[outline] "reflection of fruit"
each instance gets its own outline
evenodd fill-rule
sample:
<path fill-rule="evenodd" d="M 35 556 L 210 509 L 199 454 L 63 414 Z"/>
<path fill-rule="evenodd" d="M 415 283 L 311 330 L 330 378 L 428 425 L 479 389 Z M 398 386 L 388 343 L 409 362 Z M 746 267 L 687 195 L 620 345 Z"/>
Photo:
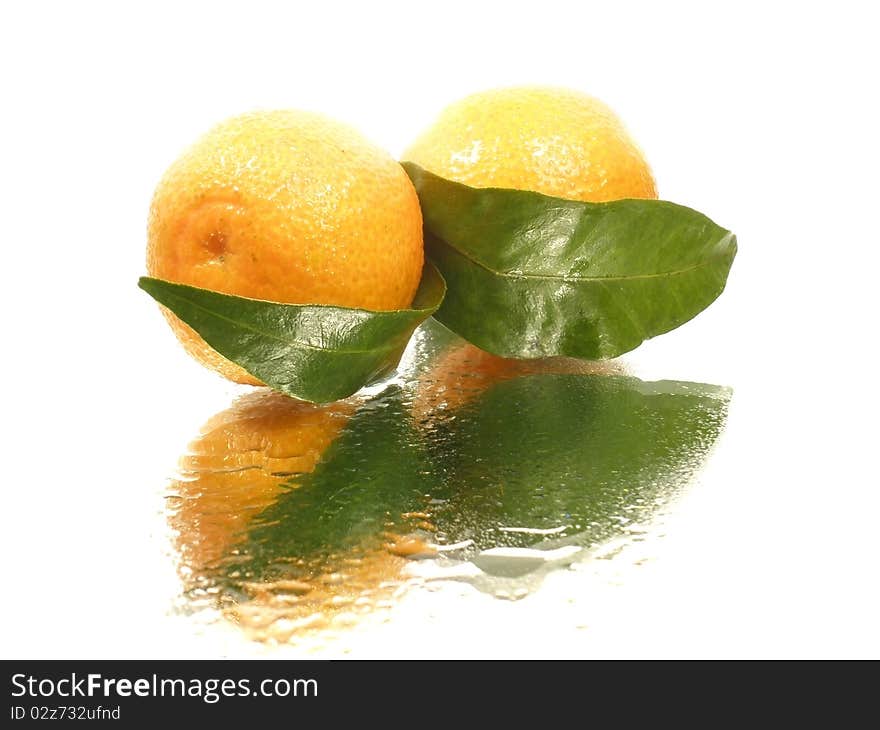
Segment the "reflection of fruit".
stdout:
<path fill-rule="evenodd" d="M 229 120 L 212 129 L 171 166 L 159 184 L 152 202 L 148 230 L 148 272 L 159 278 L 246 297 L 291 303 L 328 304 L 378 310 L 402 309 L 411 303 L 420 279 L 423 259 L 421 213 L 414 189 L 399 163 L 348 127 L 318 115 L 294 110 L 250 113 Z M 188 352 L 201 362 L 237 382 L 257 383 L 253 377 L 215 352 L 190 328 L 168 313 L 170 323 Z"/>
<path fill-rule="evenodd" d="M 433 126 L 418 139 L 403 156 L 405 160 L 411 161 L 440 176 L 475 187 L 502 187 L 536 191 L 549 195 L 572 199 L 599 202 L 623 198 L 656 198 L 656 188 L 651 172 L 640 151 L 624 128 L 619 118 L 602 102 L 581 93 L 565 89 L 536 87 L 519 87 L 489 91 L 469 96 L 444 110 Z"/>
<path fill-rule="evenodd" d="M 284 580 L 265 580 L 245 583 L 242 587 L 250 599 L 230 605 L 227 613 L 252 641 L 295 642 L 315 630 L 349 627 L 356 624 L 375 609 L 387 607 L 396 587 L 400 585 L 405 559 L 381 549 L 355 554 L 343 560 L 337 571 L 315 576 L 307 582 Z"/>
<path fill-rule="evenodd" d="M 503 358 L 484 351 L 472 345 L 466 343 L 453 347 L 439 356 L 437 362 L 419 378 L 418 386 L 413 403 L 413 412 L 418 423 L 438 414 L 439 410 L 454 412 L 497 383 L 527 375 L 551 374 L 620 374 L 625 371 L 620 363 L 613 361 L 589 361 L 560 357 L 527 360 Z"/>
<path fill-rule="evenodd" d="M 298 475 L 312 471 L 327 448 L 345 425 L 355 406 L 348 401 L 325 406 L 317 406 L 294 400 L 273 392 L 259 392 L 240 399 L 229 409 L 215 416 L 203 427 L 201 435 L 191 443 L 188 453 L 181 459 L 181 478 L 173 485 L 178 504 L 171 518 L 184 565 L 197 573 L 222 558 L 244 533 L 251 519 L 278 498 L 283 486 Z"/>
<path fill-rule="evenodd" d="M 348 625 L 384 603 L 399 583 L 406 558 L 431 553 L 431 547 L 412 536 L 383 531 L 400 487 L 392 487 L 390 494 L 359 488 L 363 479 L 370 481 L 369 464 L 376 459 L 375 446 L 350 437 L 357 424 L 389 423 L 401 426 L 400 412 L 385 409 L 350 418 L 362 402 L 350 400 L 319 407 L 271 392 L 259 391 L 239 399 L 232 407 L 208 420 L 181 460 L 179 479 L 173 484 L 174 500 L 169 522 L 175 534 L 187 595 L 199 605 L 219 606 L 252 640 L 291 641 L 312 629 Z M 409 511 L 400 516 L 400 524 L 423 530 L 430 527 L 427 513 Z M 366 514 L 367 530 L 345 511 L 353 501 Z M 341 459 L 344 464 L 327 483 L 316 476 Z M 383 481 L 394 484 L 395 476 L 410 487 L 415 481 L 379 468 Z M 344 458 L 346 453 L 364 460 L 365 469 L 360 471 Z M 420 504 L 419 488 L 404 501 Z M 378 458 L 388 457 L 395 466 L 401 462 L 383 452 Z M 284 502 L 295 505 L 285 513 Z M 393 431 L 395 444 L 400 430 Z"/>

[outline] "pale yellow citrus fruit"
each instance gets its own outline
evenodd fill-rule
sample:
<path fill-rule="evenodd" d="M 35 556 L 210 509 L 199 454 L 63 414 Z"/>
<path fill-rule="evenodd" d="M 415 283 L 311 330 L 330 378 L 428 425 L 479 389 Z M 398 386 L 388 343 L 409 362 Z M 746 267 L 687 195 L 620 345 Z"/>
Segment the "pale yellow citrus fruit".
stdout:
<path fill-rule="evenodd" d="M 442 177 L 475 187 L 497 187 L 530 190 L 567 199 L 600 202 L 624 198 L 657 198 L 653 175 L 641 152 L 613 111 L 601 101 L 577 91 L 550 87 L 515 87 L 477 93 L 449 106 L 404 154 L 404 158 Z"/>
<path fill-rule="evenodd" d="M 158 185 L 151 206 L 148 227 L 147 269 L 151 276 L 234 295 L 287 303 L 340 305 L 375 310 L 391 310 L 409 307 L 419 284 L 423 260 L 422 221 L 417 196 L 404 170 L 393 158 L 347 126 L 314 113 L 284 110 L 248 113 L 228 120 L 213 128 L 172 164 Z M 234 381 L 258 384 L 256 379 L 215 352 L 193 330 L 166 311 L 171 325 L 190 355 Z"/>

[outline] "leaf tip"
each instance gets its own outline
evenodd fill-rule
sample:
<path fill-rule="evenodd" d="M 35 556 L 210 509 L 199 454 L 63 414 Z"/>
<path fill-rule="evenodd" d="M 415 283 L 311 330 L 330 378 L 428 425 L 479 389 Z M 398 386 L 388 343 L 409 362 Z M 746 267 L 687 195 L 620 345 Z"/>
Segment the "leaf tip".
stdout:
<path fill-rule="evenodd" d="M 147 276 L 139 276 L 137 284 L 139 288 L 152 296 L 156 288 L 157 279 Z"/>

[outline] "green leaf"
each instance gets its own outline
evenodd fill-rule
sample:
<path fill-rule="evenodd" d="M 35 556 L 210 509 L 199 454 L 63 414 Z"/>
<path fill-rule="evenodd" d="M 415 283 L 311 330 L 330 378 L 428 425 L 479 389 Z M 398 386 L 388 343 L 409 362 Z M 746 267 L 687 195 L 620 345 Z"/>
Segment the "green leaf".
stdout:
<path fill-rule="evenodd" d="M 434 266 L 426 262 L 421 283 L 411 309 L 380 312 L 333 306 L 285 304 L 239 297 L 147 277 L 139 279 L 139 286 L 196 331 L 215 350 L 269 386 L 290 396 L 317 403 L 330 402 L 349 396 L 364 386 L 380 379 L 394 370 L 415 328 L 437 309 L 445 293 L 445 282 Z"/>
<path fill-rule="evenodd" d="M 484 350 L 508 357 L 531 358 L 562 355 L 591 359 L 617 357 L 649 338 L 670 331 L 697 315 L 721 294 L 738 247 L 734 235 L 692 209 L 665 201 L 629 199 L 605 203 L 587 203 L 556 198 L 532 192 L 495 188 L 477 189 L 440 178 L 412 163 L 403 163 L 418 192 L 424 217 L 427 253 L 447 281 L 448 293 L 434 317 Z"/>

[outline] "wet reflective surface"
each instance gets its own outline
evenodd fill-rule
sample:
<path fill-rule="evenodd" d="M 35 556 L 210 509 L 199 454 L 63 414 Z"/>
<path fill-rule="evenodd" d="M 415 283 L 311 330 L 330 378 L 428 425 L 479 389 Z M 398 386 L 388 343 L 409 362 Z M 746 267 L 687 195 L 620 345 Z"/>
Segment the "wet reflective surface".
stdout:
<path fill-rule="evenodd" d="M 393 609 L 414 585 L 462 583 L 495 600 L 523 598 L 538 590 L 549 574 L 576 566 L 613 546 L 639 542 L 657 516 L 691 483 L 724 428 L 731 390 L 713 385 L 671 381 L 647 382 L 626 374 L 619 362 L 587 363 L 570 360 L 509 361 L 483 353 L 432 322 L 421 330 L 397 378 L 357 397 L 327 406 L 306 405 L 262 389 L 250 392 L 207 421 L 182 458 L 167 497 L 167 518 L 182 588 L 176 610 L 184 616 L 202 614 L 217 622 L 237 625 L 248 640 L 295 645 L 326 632 L 347 632 L 371 614 Z"/>

